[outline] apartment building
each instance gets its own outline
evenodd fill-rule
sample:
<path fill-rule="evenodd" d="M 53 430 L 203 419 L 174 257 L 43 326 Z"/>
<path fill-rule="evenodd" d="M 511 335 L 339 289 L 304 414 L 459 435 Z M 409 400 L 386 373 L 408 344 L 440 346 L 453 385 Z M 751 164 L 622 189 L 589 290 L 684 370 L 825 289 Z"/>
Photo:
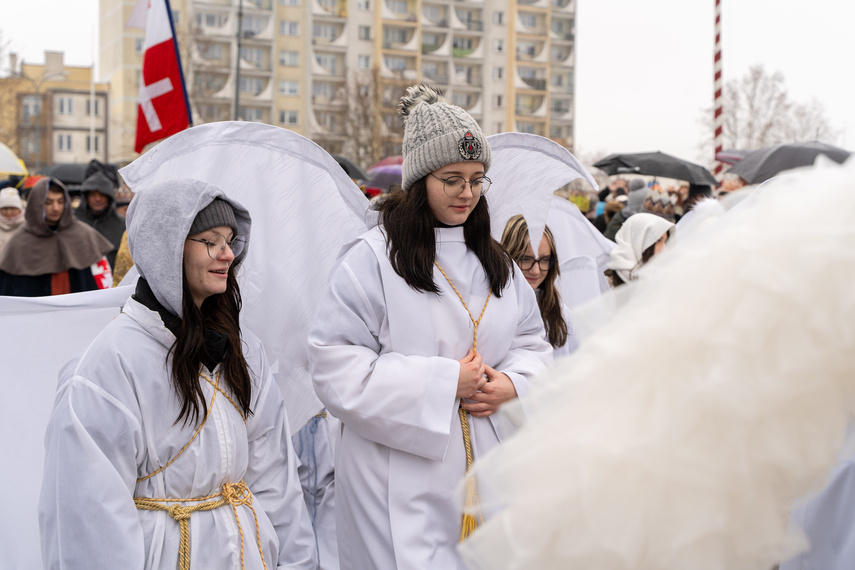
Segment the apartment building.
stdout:
<path fill-rule="evenodd" d="M 575 0 L 241 0 L 171 0 L 195 124 L 236 118 L 278 125 L 308 137 L 332 153 L 344 154 L 367 166 L 381 156 L 400 153 L 403 126 L 395 108 L 406 87 L 420 81 L 441 86 L 448 99 L 472 113 L 487 134 L 509 131 L 529 132 L 551 138 L 573 150 Z M 100 0 L 102 79 L 111 83 L 112 155 L 118 160 L 131 160 L 142 54 L 143 31 L 123 27 L 133 8 L 134 0 Z"/>
<path fill-rule="evenodd" d="M 2 102 L 0 113 L 0 139 L 14 150 L 31 171 L 55 163 L 85 163 L 94 158 L 105 162 L 109 160 L 108 114 L 109 96 L 109 85 L 102 83 L 92 84 L 92 67 L 65 66 L 63 52 L 45 52 L 45 64 L 19 63 L 15 54 L 11 55 L 9 72 L 0 82 Z"/>

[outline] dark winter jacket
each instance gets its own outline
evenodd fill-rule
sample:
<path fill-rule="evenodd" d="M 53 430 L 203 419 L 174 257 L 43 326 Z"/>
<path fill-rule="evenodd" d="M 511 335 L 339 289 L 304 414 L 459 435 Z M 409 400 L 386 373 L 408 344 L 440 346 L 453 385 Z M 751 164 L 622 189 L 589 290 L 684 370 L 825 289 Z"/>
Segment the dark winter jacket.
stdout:
<path fill-rule="evenodd" d="M 94 228 L 113 244 L 113 250 L 106 255 L 112 269 L 115 265 L 115 259 L 125 228 L 125 218 L 116 212 L 115 201 L 115 191 L 112 183 L 107 176 L 100 172 L 96 172 L 84 181 L 80 188 L 84 198 L 74 213 L 77 219 Z M 99 213 L 92 212 L 88 204 L 88 192 L 97 191 L 107 196 L 109 203 L 106 209 Z"/>

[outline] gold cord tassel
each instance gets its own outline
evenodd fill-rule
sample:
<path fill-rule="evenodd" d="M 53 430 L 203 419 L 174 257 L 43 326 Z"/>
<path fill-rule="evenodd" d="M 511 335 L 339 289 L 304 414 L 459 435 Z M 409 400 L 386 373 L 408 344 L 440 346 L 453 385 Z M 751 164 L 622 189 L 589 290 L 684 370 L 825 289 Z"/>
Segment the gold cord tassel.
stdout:
<path fill-rule="evenodd" d="M 460 542 L 462 542 L 472 534 L 479 527 L 479 520 L 471 513 L 477 509 L 480 520 L 480 524 L 484 523 L 483 515 L 480 510 L 480 506 L 475 479 L 469 476 L 473 462 L 473 457 L 467 412 L 462 407 L 458 409 L 463 436 L 464 444 L 466 455 L 466 472 L 467 476 L 465 482 L 466 488 L 464 506 L 464 513 L 462 519 Z"/>

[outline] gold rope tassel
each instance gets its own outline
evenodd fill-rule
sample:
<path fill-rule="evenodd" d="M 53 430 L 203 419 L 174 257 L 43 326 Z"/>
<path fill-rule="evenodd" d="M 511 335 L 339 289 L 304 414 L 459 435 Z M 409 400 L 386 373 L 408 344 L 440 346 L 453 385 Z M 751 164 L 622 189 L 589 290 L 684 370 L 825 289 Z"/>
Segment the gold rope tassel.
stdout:
<path fill-rule="evenodd" d="M 476 483 L 473 477 L 469 477 L 473 462 L 473 456 L 468 418 L 468 412 L 462 408 L 463 400 L 461 399 L 460 406 L 458 410 L 466 455 L 466 489 L 464 507 L 464 512 L 462 520 L 460 543 L 469 537 L 480 524 L 484 525 L 484 518 L 480 508 L 480 502 L 478 496 Z M 451 280 L 440 265 L 435 261 L 436 266 L 457 295 L 474 326 L 472 350 L 477 351 L 478 328 L 483 317 L 492 294 L 492 290 L 489 293 L 478 319 L 474 319 L 464 299 Z M 477 518 L 471 513 L 476 511 L 479 513 Z"/>
<path fill-rule="evenodd" d="M 483 515 L 480 510 L 480 507 L 476 484 L 474 476 L 469 477 L 473 461 L 473 458 L 467 413 L 462 407 L 458 409 L 463 435 L 464 445 L 466 453 L 466 488 L 464 506 L 464 513 L 462 519 L 460 542 L 462 542 L 470 536 L 479 526 L 479 518 L 482 525 L 484 521 Z M 477 518 L 471 513 L 477 509 L 479 517 Z"/>

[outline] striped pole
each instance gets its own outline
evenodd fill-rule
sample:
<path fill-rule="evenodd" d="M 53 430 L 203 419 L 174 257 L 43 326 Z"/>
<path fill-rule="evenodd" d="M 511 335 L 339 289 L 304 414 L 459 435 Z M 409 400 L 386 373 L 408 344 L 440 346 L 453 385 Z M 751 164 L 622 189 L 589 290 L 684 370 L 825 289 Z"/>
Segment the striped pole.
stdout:
<path fill-rule="evenodd" d="M 723 150 L 722 84 L 721 34 L 721 0 L 715 0 L 715 39 L 714 62 L 714 153 L 717 154 Z M 721 175 L 723 165 L 720 161 L 716 161 L 714 173 L 717 177 Z"/>

